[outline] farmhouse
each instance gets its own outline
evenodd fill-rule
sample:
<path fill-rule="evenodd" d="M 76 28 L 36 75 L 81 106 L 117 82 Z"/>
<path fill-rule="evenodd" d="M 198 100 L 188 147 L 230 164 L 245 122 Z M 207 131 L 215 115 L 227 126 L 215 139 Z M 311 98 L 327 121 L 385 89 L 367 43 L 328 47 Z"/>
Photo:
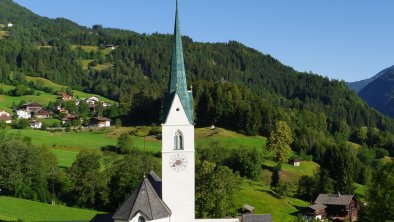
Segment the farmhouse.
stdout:
<path fill-rule="evenodd" d="M 10 114 L 11 113 L 5 112 L 7 111 L 0 110 L 0 122 L 4 122 L 3 121 L 8 124 L 10 124 L 12 122 L 12 118 Z"/>
<path fill-rule="evenodd" d="M 43 108 L 40 109 L 35 111 L 34 113 L 34 117 L 37 118 L 42 118 L 40 119 L 46 118 L 50 118 L 51 114 L 49 111 Z"/>
<path fill-rule="evenodd" d="M 31 113 L 26 110 L 22 109 L 17 109 L 19 110 L 15 110 L 15 113 L 19 119 L 30 119 L 31 117 Z"/>
<path fill-rule="evenodd" d="M 91 125 L 97 127 L 101 128 L 106 127 L 110 127 L 111 120 L 105 117 L 95 117 L 91 119 Z"/>
<path fill-rule="evenodd" d="M 313 205 L 309 206 L 305 211 L 304 216 L 309 219 L 313 218 L 322 220 L 329 219 L 336 221 L 343 221 L 347 220 L 352 221 L 357 221 L 359 212 L 361 204 L 359 200 L 353 195 L 343 195 L 339 194 L 320 194 L 315 201 Z"/>
<path fill-rule="evenodd" d="M 71 101 L 73 98 L 74 97 L 65 93 L 62 93 L 60 97 L 58 98 L 61 99 L 63 101 Z"/>
<path fill-rule="evenodd" d="M 16 114 L 19 119 L 29 119 L 33 117 L 38 118 L 50 118 L 52 114 L 41 105 L 35 102 L 33 102 L 31 103 L 25 104 L 15 111 Z"/>
<path fill-rule="evenodd" d="M 67 116 L 61 119 L 63 125 L 64 124 L 66 123 L 74 120 L 77 119 L 77 116 L 72 114 L 67 114 Z"/>
<path fill-rule="evenodd" d="M 86 103 L 91 104 L 97 104 L 99 102 L 99 98 L 95 96 L 91 96 L 93 97 L 88 97 L 90 98 L 86 99 Z"/>
<path fill-rule="evenodd" d="M 38 103 L 34 102 L 30 102 L 32 103 L 28 103 L 21 106 L 20 109 L 25 110 L 30 113 L 31 113 L 43 108 L 43 106 Z"/>

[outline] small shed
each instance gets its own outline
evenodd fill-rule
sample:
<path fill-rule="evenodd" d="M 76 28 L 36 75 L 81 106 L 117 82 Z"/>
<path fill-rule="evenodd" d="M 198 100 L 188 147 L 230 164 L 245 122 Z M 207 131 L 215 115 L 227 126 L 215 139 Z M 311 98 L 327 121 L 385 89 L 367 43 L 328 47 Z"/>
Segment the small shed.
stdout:
<path fill-rule="evenodd" d="M 253 206 L 246 204 L 244 206 L 243 204 L 243 209 L 244 213 L 246 213 L 253 214 L 255 209 Z"/>
<path fill-rule="evenodd" d="M 292 162 L 293 166 L 300 166 L 301 162 L 301 160 L 299 159 L 294 159 Z"/>

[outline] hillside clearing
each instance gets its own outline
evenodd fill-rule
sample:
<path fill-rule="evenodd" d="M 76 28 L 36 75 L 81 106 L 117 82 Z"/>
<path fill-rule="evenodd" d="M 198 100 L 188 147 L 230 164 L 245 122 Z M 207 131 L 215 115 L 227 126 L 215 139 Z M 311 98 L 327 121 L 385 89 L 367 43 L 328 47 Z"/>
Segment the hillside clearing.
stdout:
<path fill-rule="evenodd" d="M 68 86 L 61 85 L 47 79 L 39 77 L 25 76 L 27 77 L 25 77 L 27 81 L 31 81 L 36 82 L 38 79 L 43 85 L 44 86 L 49 87 L 53 89 L 55 91 L 59 91 L 62 89 L 66 89 L 67 87 Z M 103 101 L 111 103 L 117 103 L 114 101 L 109 99 L 95 94 L 83 92 L 78 90 L 72 90 L 74 95 L 75 96 L 79 98 L 88 98 L 94 96 L 98 97 L 101 101 Z"/>
<path fill-rule="evenodd" d="M 235 196 L 235 204 L 236 208 L 241 208 L 245 204 L 252 205 L 255 209 L 255 214 L 272 214 L 274 221 L 292 221 L 297 214 L 298 210 L 297 208 L 304 207 L 310 205 L 306 202 L 295 198 L 282 198 L 275 193 L 267 186 L 263 186 L 261 182 L 252 181 L 250 180 L 244 179 L 242 183 L 240 191 Z"/>

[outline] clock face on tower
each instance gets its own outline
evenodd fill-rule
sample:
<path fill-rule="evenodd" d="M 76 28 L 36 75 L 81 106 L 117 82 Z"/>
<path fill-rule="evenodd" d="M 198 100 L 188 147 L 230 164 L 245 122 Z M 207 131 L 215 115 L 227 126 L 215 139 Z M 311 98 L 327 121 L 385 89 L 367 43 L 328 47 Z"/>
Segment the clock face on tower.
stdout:
<path fill-rule="evenodd" d="M 184 155 L 180 154 L 174 154 L 174 155 L 170 157 L 169 165 L 171 169 L 177 172 L 183 171 L 187 166 L 188 162 L 187 163 L 187 159 Z"/>

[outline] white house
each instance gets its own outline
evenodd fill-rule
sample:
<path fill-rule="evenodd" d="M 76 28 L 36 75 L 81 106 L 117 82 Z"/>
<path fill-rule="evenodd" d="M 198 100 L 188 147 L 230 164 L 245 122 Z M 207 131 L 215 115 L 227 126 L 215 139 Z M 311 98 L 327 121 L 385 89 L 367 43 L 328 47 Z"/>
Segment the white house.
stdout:
<path fill-rule="evenodd" d="M 99 102 L 99 98 L 95 96 L 91 96 L 93 97 L 90 97 L 87 99 L 86 100 L 87 103 L 91 104 L 95 104 Z"/>
<path fill-rule="evenodd" d="M 42 125 L 42 123 L 38 121 L 30 121 L 29 124 L 31 128 L 36 129 L 41 129 Z"/>
<path fill-rule="evenodd" d="M 12 28 L 14 26 L 13 23 L 8 23 L 7 26 L 8 28 Z"/>
<path fill-rule="evenodd" d="M 31 113 L 29 111 L 22 109 L 18 109 L 17 111 L 16 109 L 16 114 L 19 119 L 30 119 L 31 117 Z"/>
<path fill-rule="evenodd" d="M 11 114 L 5 111 L 1 110 L 0 111 L 0 122 L 4 121 L 4 122 L 8 124 L 12 123 L 12 119 Z"/>
<path fill-rule="evenodd" d="M 109 119 L 105 117 L 95 117 L 91 119 L 91 125 L 97 127 L 102 128 L 106 127 L 110 127 L 111 125 L 111 119 Z"/>

